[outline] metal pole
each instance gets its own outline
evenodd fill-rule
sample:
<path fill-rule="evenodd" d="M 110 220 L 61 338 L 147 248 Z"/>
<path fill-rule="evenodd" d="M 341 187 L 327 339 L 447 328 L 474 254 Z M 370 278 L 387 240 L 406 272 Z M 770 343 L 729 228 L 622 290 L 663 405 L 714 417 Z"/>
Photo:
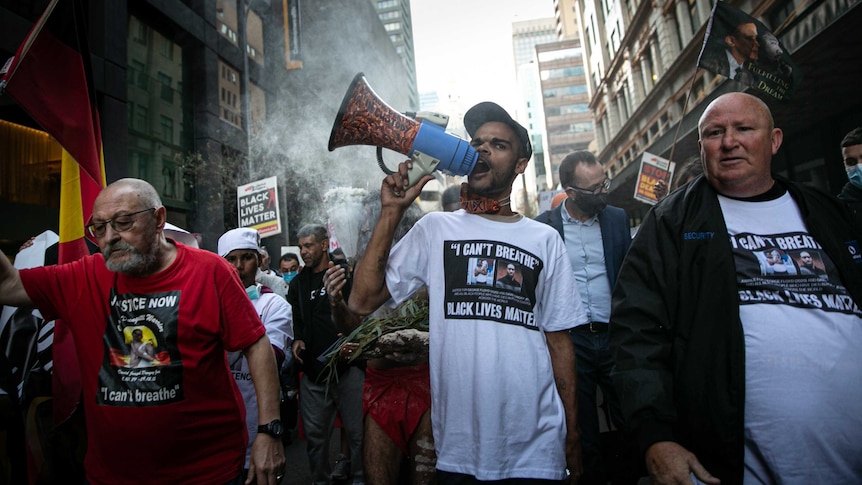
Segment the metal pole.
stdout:
<path fill-rule="evenodd" d="M 252 166 L 250 154 L 250 95 L 249 65 L 247 48 L 247 21 L 251 0 L 240 0 L 241 4 L 238 13 L 238 31 L 239 43 L 243 64 L 241 76 L 241 95 L 242 127 L 245 131 L 246 135 L 246 142 L 247 174 L 249 182 L 253 180 Z"/>

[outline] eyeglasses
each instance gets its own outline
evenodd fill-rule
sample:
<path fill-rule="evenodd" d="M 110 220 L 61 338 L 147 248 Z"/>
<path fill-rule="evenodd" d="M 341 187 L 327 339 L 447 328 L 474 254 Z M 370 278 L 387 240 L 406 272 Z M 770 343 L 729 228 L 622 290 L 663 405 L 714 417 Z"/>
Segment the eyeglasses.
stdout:
<path fill-rule="evenodd" d="M 611 179 L 605 178 L 601 183 L 592 187 L 588 189 L 570 186 L 566 187 L 566 191 L 570 190 L 588 195 L 597 195 L 603 192 L 607 192 L 611 186 Z"/>
<path fill-rule="evenodd" d="M 88 224 L 86 228 L 89 234 L 95 238 L 100 238 L 104 236 L 106 232 L 106 226 L 109 224 L 114 231 L 119 233 L 127 231 L 131 228 L 135 221 L 135 215 L 150 211 L 155 211 L 155 208 L 149 208 L 143 210 L 118 216 L 113 219 L 102 222 Z"/>

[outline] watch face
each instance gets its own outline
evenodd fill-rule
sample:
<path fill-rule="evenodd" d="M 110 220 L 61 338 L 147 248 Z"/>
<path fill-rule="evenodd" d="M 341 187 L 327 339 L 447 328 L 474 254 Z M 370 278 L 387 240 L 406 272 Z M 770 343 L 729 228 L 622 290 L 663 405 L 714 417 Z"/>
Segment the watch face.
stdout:
<path fill-rule="evenodd" d="M 269 425 L 270 430 L 272 435 L 279 438 L 283 435 L 283 426 L 281 420 L 273 420 Z"/>
<path fill-rule="evenodd" d="M 281 438 L 283 434 L 284 430 L 281 420 L 277 419 L 272 421 L 268 424 L 259 426 L 258 431 L 260 433 L 265 433 L 276 438 Z"/>

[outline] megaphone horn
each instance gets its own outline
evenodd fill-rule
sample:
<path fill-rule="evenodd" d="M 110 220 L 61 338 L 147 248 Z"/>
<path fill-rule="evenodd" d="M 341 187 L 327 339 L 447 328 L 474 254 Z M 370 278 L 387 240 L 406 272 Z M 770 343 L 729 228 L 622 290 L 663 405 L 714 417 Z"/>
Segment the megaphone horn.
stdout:
<path fill-rule="evenodd" d="M 332 128 L 328 146 L 329 151 L 348 145 L 368 145 L 389 149 L 410 157 L 414 162 L 408 178 L 410 187 L 423 176 L 436 169 L 451 175 L 467 175 L 471 173 L 479 156 L 466 141 L 445 132 L 443 127 L 427 121 L 416 121 L 396 111 L 378 97 L 368 84 L 362 72 L 355 76 L 344 97 Z M 381 168 L 386 169 L 381 162 Z"/>

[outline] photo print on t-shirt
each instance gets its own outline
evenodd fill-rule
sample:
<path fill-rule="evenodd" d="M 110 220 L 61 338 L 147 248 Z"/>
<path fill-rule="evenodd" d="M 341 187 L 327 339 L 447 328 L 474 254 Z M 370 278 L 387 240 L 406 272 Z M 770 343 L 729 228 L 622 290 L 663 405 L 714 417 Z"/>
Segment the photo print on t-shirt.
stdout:
<path fill-rule="evenodd" d="M 795 232 L 778 234 L 763 234 L 741 233 L 730 236 L 736 270 L 740 304 L 781 304 L 804 308 L 821 309 L 825 311 L 862 315 L 861 311 L 841 282 L 834 264 L 816 240 L 807 233 Z"/>
<path fill-rule="evenodd" d="M 536 285 L 543 268 L 543 262 L 533 254 L 514 246 L 494 241 L 473 240 L 469 241 L 444 241 L 444 266 L 446 286 L 444 315 L 447 319 L 484 320 L 520 325 L 533 329 L 538 329 L 533 312 L 536 296 Z"/>
<path fill-rule="evenodd" d="M 182 367 L 177 346 L 177 326 L 179 310 L 180 292 L 176 291 L 147 294 L 116 294 L 116 290 L 112 289 L 109 303 L 111 310 L 103 338 L 104 348 L 104 358 L 99 374 L 99 385 L 96 399 L 99 404 L 118 406 L 144 406 L 159 405 L 183 400 L 182 379 Z"/>

